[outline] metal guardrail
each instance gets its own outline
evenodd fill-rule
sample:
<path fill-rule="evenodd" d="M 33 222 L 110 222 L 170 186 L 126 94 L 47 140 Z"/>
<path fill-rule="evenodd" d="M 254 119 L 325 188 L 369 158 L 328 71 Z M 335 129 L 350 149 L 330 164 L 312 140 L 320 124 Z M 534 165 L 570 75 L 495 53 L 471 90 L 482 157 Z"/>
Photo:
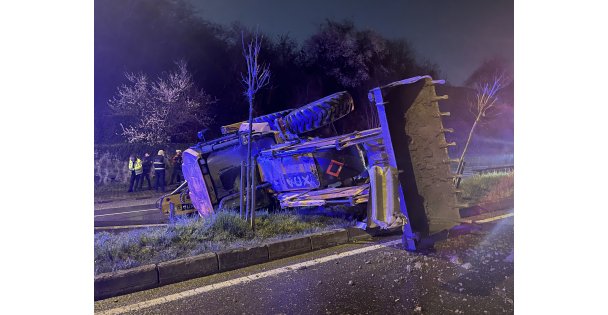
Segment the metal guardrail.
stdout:
<path fill-rule="evenodd" d="M 476 175 L 486 174 L 496 172 L 513 172 L 514 170 L 514 165 L 500 165 L 498 166 L 487 166 L 465 167 L 463 174 L 462 172 L 463 177 L 468 177 Z"/>
<path fill-rule="evenodd" d="M 514 170 L 514 165 L 500 165 L 502 166 L 497 166 L 481 168 L 473 169 L 472 171 L 478 174 L 482 174 L 494 172 L 513 172 Z"/>
<path fill-rule="evenodd" d="M 155 178 L 151 178 L 151 187 L 150 191 L 146 182 L 143 184 L 141 189 L 138 188 L 132 193 L 127 192 L 129 185 L 128 183 L 119 183 L 115 182 L 104 185 L 97 185 L 94 189 L 95 198 L 94 199 L 96 203 L 100 203 L 121 200 L 133 200 L 146 199 L 154 197 L 160 197 L 165 194 L 169 193 L 176 189 L 179 185 L 176 183 L 169 185 L 168 182 L 165 186 L 165 193 L 155 191 Z"/>

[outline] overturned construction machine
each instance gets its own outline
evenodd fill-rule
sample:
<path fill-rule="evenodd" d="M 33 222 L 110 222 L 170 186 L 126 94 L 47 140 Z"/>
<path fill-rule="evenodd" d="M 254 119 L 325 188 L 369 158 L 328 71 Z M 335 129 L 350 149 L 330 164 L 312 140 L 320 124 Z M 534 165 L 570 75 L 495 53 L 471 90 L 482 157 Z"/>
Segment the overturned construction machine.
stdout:
<path fill-rule="evenodd" d="M 445 132 L 452 131 L 443 127 L 442 116 L 449 115 L 440 111 L 438 102 L 448 96 L 436 96 L 434 84 L 444 84 L 427 76 L 417 76 L 372 89 L 369 93 L 369 100 L 377 112 L 380 127 L 336 136 L 311 138 L 303 136 L 346 115 L 354 109 L 353 100 L 347 92 L 339 92 L 299 108 L 254 118 L 252 145 L 257 180 L 255 198 L 256 208 L 273 206 L 283 208 L 321 206 L 336 204 L 358 205 L 367 203 L 367 217 L 361 227 L 369 228 L 403 226 L 404 246 L 409 250 L 417 250 L 422 242 L 458 224 L 460 217 L 450 164 L 458 161 L 449 158 L 447 147 L 455 144 L 446 142 Z M 208 216 L 218 209 L 239 207 L 240 201 L 247 141 L 245 121 L 222 127 L 222 138 L 196 144 L 184 152 L 182 168 L 187 183 L 159 201 L 159 207 L 166 213 L 172 211 L 176 214 L 198 211 L 201 216 Z"/>

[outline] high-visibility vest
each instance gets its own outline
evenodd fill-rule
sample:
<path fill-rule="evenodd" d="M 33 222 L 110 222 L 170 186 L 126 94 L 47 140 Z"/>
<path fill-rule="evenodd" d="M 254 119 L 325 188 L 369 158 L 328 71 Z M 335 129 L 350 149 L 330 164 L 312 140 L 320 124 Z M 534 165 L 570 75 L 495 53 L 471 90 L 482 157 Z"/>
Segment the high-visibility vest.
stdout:
<path fill-rule="evenodd" d="M 139 175 L 143 173 L 143 169 L 142 162 L 140 159 L 136 159 L 135 163 L 134 164 L 132 160 L 129 160 L 129 170 L 134 171 L 136 175 Z"/>

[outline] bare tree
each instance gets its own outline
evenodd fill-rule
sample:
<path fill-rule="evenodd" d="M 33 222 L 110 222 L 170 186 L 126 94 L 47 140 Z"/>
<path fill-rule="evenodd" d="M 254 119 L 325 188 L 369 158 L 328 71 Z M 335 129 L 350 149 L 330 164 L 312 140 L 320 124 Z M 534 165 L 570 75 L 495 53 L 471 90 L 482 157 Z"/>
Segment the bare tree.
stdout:
<path fill-rule="evenodd" d="M 211 123 L 212 118 L 208 106 L 216 101 L 202 89 L 197 89 L 184 61 L 177 61 L 175 70 L 158 77 L 155 81 L 151 81 L 146 74 L 125 73 L 128 83 L 119 87 L 116 95 L 108 103 L 111 109 L 116 113 L 136 118 L 134 122 L 125 127 L 121 122 L 122 134 L 129 143 L 145 143 L 156 144 L 169 142 L 171 136 L 183 135 L 194 132 L 187 126 L 206 127 Z"/>
<path fill-rule="evenodd" d="M 475 101 L 470 102 L 470 111 L 476 117 L 469 132 L 468 137 L 460 157 L 458 167 L 456 173 L 457 175 L 461 175 L 464 170 L 464 158 L 472 138 L 474 132 L 477 126 L 486 116 L 489 110 L 493 109 L 498 99 L 497 95 L 500 90 L 505 87 L 506 76 L 503 72 L 494 76 L 492 80 L 479 82 L 475 86 L 475 90 L 476 94 Z M 460 176 L 455 179 L 455 186 L 458 187 L 460 183 Z"/>
<path fill-rule="evenodd" d="M 267 65 L 261 64 L 258 61 L 261 45 L 260 40 L 257 33 L 247 46 L 245 46 L 243 33 L 241 34 L 242 40 L 243 55 L 246 61 L 247 69 L 246 73 L 241 74 L 243 84 L 245 88 L 244 96 L 248 99 L 249 107 L 247 157 L 247 176 L 246 185 L 247 189 L 246 212 L 246 217 L 251 216 L 251 223 L 252 229 L 254 229 L 255 211 L 254 199 L 255 189 L 255 171 L 253 164 L 251 149 L 253 113 L 253 104 L 256 92 L 268 84 L 270 76 L 270 71 Z M 242 199 L 243 189 L 241 186 L 241 197 Z M 241 213 L 242 216 L 242 208 Z"/>

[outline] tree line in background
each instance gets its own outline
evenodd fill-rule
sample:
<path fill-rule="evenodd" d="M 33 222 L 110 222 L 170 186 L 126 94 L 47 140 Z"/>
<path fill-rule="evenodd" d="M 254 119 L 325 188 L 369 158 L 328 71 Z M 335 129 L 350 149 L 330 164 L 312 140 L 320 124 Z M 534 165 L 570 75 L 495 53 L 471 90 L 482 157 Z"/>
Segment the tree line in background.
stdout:
<path fill-rule="evenodd" d="M 142 142 L 146 143 L 195 142 L 197 131 L 208 128 L 207 138 L 219 136 L 219 126 L 246 120 L 248 115 L 248 101 L 242 94 L 241 74 L 247 69 L 242 56 L 242 37 L 252 38 L 254 32 L 239 24 L 223 26 L 206 21 L 199 17 L 188 2 L 181 0 L 107 0 L 95 2 L 95 143 Z M 326 20 L 310 38 L 299 44 L 287 35 L 275 36 L 261 35 L 259 59 L 268 64 L 272 77 L 267 87 L 258 92 L 253 108 L 254 116 L 257 116 L 300 106 L 332 93 L 345 90 L 351 94 L 355 102 L 355 112 L 336 122 L 336 128 L 341 132 L 370 128 L 368 90 L 374 87 L 405 78 L 425 74 L 439 78 L 438 67 L 426 60 L 418 59 L 410 43 L 402 39 L 388 39 L 370 30 L 358 30 L 352 22 Z M 471 86 L 505 66 L 497 59 L 484 63 L 466 83 Z M 152 134 L 146 130 L 165 130 Z M 171 104 L 175 105 L 171 111 L 165 109 Z M 464 105 L 463 115 L 469 114 Z"/>

